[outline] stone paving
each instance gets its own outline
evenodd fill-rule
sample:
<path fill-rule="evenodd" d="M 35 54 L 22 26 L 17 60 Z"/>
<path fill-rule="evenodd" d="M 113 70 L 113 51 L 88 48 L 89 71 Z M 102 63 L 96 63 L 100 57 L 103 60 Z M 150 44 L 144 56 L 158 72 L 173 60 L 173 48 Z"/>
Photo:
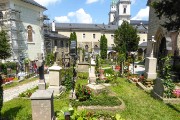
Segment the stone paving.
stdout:
<path fill-rule="evenodd" d="M 28 89 L 30 89 L 36 87 L 38 85 L 38 81 L 40 80 L 35 80 L 37 81 L 29 82 L 29 83 L 18 86 L 5 90 L 4 91 L 3 95 L 4 99 L 3 97 L 3 102 L 6 102 L 13 99 L 14 98 L 18 97 L 19 94 L 27 90 Z M 45 79 L 47 83 L 49 79 L 49 75 L 47 74 L 46 73 L 45 78 Z"/>

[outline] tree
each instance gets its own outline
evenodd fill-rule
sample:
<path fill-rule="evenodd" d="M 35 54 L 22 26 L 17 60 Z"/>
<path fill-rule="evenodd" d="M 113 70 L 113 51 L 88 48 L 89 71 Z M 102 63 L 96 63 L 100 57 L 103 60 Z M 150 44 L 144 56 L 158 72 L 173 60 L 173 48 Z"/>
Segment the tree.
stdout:
<path fill-rule="evenodd" d="M 0 119 L 2 116 L 1 115 L 1 111 L 3 104 L 3 86 L 2 88 L 3 80 L 1 74 L 0 75 Z"/>
<path fill-rule="evenodd" d="M 126 52 L 137 51 L 140 38 L 139 37 L 137 34 L 137 30 L 126 21 L 123 21 L 122 25 L 115 31 L 115 36 L 114 41 L 115 45 L 114 49 L 118 52 L 122 53 L 120 54 L 125 54 L 126 56 Z"/>
<path fill-rule="evenodd" d="M 102 35 L 100 39 L 100 54 L 102 59 L 106 59 L 107 57 L 107 39 L 105 35 Z"/>
<path fill-rule="evenodd" d="M 10 57 L 11 57 L 11 48 L 9 42 L 7 38 L 7 33 L 3 30 L 1 31 L 0 32 L 0 59 L 6 59 Z"/>
<path fill-rule="evenodd" d="M 123 21 L 122 25 L 115 31 L 114 41 L 115 45 L 114 50 L 118 52 L 118 59 L 117 59 L 118 61 L 121 65 L 121 74 L 123 74 L 123 65 L 125 64 L 123 64 L 127 57 L 127 52 L 137 51 L 140 38 L 139 37 L 137 34 L 137 30 L 130 25 L 127 21 Z"/>
<path fill-rule="evenodd" d="M 165 17 L 167 20 L 161 25 L 169 31 L 172 30 L 179 30 L 180 26 L 180 1 L 178 0 L 162 0 L 160 1 L 156 1 L 151 3 L 151 6 L 155 9 L 155 13 L 156 13 L 158 18 L 161 19 L 163 17 Z"/>
<path fill-rule="evenodd" d="M 76 41 L 76 54 L 77 52 L 77 37 L 75 32 L 73 32 L 70 34 L 69 45 L 71 44 L 71 41 Z"/>

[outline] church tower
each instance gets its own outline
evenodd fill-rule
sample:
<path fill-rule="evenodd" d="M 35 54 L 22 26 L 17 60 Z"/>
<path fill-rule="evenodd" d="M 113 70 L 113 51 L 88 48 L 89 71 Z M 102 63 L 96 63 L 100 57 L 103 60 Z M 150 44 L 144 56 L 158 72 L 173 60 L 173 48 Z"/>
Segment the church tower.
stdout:
<path fill-rule="evenodd" d="M 123 20 L 128 21 L 130 23 L 131 12 L 130 14 L 131 1 L 130 0 L 119 0 L 116 5 L 117 5 L 116 20 L 117 25 L 120 26 L 122 24 Z"/>
<path fill-rule="evenodd" d="M 114 24 L 116 16 L 116 0 L 112 0 L 110 7 L 109 18 L 109 24 L 112 24 L 110 25 Z"/>

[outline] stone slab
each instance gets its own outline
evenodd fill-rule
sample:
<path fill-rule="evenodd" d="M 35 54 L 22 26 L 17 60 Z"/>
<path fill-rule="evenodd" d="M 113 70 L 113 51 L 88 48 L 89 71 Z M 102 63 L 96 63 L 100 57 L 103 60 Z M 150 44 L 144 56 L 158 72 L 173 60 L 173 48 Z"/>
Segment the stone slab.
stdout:
<path fill-rule="evenodd" d="M 35 93 L 34 92 L 30 98 L 31 99 L 32 115 L 32 119 L 35 120 L 55 120 L 54 114 L 53 99 L 53 91 L 41 90 L 37 90 Z"/>

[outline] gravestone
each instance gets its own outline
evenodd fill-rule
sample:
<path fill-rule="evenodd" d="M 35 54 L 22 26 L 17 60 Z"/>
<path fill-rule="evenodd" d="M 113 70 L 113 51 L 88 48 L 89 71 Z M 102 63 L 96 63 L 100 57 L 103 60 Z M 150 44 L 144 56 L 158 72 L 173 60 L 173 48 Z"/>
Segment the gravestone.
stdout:
<path fill-rule="evenodd" d="M 39 85 L 38 83 L 39 89 L 37 91 L 32 94 L 30 98 L 31 100 L 32 115 L 32 119 L 35 120 L 55 120 L 54 114 L 53 99 L 53 92 L 54 91 L 46 90 L 46 84 L 44 78 L 44 66 L 43 55 L 40 53 L 38 53 L 38 61 L 36 63 L 37 66 L 39 71 Z"/>
<path fill-rule="evenodd" d="M 154 58 L 153 54 L 153 50 L 154 44 L 155 43 L 154 36 L 152 36 L 152 40 L 150 41 L 152 45 L 151 48 L 151 55 L 148 57 L 146 57 L 145 62 L 145 74 L 146 78 L 152 80 L 157 78 L 156 68 L 157 64 L 157 60 L 158 59 Z"/>
<path fill-rule="evenodd" d="M 95 69 L 95 64 L 96 66 L 94 59 L 91 58 L 91 62 L 90 65 L 91 67 L 89 69 L 89 84 L 96 84 L 96 80 Z"/>
<path fill-rule="evenodd" d="M 164 89 L 163 80 L 159 78 L 158 77 L 155 81 L 155 84 L 153 88 L 153 96 L 157 98 L 163 98 L 164 96 Z"/>
<path fill-rule="evenodd" d="M 52 90 L 54 91 L 54 95 L 61 94 L 64 90 L 65 89 L 61 84 L 62 80 L 61 73 L 62 67 L 54 65 L 55 66 L 50 67 L 49 70 L 49 88 L 47 89 Z"/>

